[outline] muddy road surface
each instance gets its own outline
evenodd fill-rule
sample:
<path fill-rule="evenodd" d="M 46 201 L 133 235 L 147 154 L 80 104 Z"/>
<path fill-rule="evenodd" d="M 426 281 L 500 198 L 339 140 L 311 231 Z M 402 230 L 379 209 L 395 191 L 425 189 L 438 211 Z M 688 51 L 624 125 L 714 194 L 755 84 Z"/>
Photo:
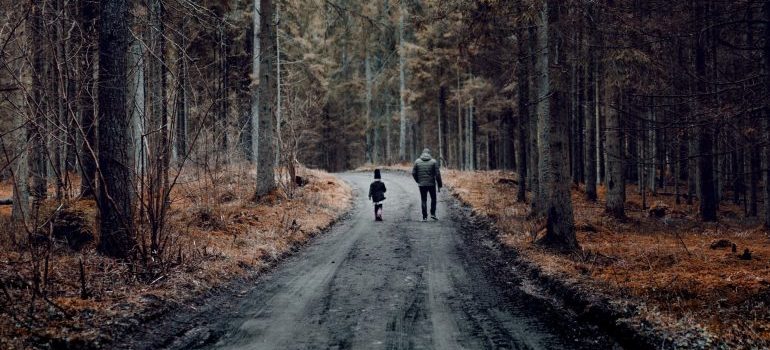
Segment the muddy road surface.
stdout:
<path fill-rule="evenodd" d="M 117 347 L 139 349 L 463 349 L 592 349 L 619 348 L 610 338 L 550 303 L 527 281 L 500 271 L 506 265 L 499 262 L 496 245 L 490 235 L 476 233 L 468 215 L 445 190 L 439 194 L 438 221 L 421 222 L 419 192 L 412 178 L 402 174 L 385 173 L 383 177 L 388 189 L 384 206 L 384 222 L 373 221 L 373 206 L 367 199 L 368 186 L 372 179 L 370 173 L 350 173 L 339 175 L 354 187 L 357 194 L 352 212 L 326 233 L 255 281 L 238 286 L 232 292 L 214 296 L 197 307 L 184 307 L 168 316 L 146 324 Z"/>

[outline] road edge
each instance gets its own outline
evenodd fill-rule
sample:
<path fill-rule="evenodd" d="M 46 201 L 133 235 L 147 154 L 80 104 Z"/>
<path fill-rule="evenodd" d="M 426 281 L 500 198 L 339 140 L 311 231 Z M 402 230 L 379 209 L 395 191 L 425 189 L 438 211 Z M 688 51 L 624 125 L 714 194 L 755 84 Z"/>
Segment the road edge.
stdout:
<path fill-rule="evenodd" d="M 551 304 L 552 308 L 567 308 L 576 315 L 578 319 L 587 321 L 595 325 L 605 332 L 626 349 L 661 349 L 675 346 L 672 342 L 674 336 L 647 324 L 635 324 L 630 320 L 640 305 L 624 300 L 625 309 L 621 309 L 613 305 L 613 301 L 619 301 L 611 296 L 603 293 L 588 290 L 579 283 L 571 283 L 559 276 L 547 275 L 538 264 L 523 257 L 516 248 L 504 245 L 499 238 L 500 231 L 496 229 L 494 219 L 478 213 L 450 187 L 449 193 L 453 199 L 457 201 L 468 216 L 478 225 L 478 230 L 489 236 L 504 257 L 501 263 L 507 265 L 508 269 L 507 273 L 513 273 L 522 276 L 548 296 L 542 299 Z"/>
<path fill-rule="evenodd" d="M 273 271 L 287 259 L 294 256 L 332 230 L 340 223 L 349 218 L 355 207 L 355 203 L 359 195 L 351 186 L 351 197 L 347 207 L 325 226 L 312 235 L 305 241 L 293 243 L 289 248 L 276 258 L 268 261 L 259 268 L 252 268 L 244 274 L 233 278 L 219 285 L 203 291 L 181 301 L 165 300 L 159 300 L 157 304 L 150 305 L 140 312 L 114 320 L 98 329 L 99 336 L 94 343 L 75 343 L 61 342 L 53 345 L 57 349 L 134 349 L 134 343 L 123 339 L 130 339 L 132 335 L 138 334 L 142 328 L 150 323 L 157 323 L 164 324 L 163 320 L 170 317 L 175 311 L 184 311 L 192 305 L 203 305 L 215 299 L 236 296 L 243 291 L 243 286 L 254 285 L 259 279 Z M 334 174 L 330 174 L 350 187 L 348 182 Z M 163 339 L 168 342 L 176 340 L 177 339 Z"/>

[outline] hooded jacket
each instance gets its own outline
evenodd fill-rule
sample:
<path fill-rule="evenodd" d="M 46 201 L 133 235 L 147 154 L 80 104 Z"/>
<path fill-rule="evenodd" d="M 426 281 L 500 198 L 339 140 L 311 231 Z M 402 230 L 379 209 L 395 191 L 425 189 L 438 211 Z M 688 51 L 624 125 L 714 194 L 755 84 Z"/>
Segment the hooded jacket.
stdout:
<path fill-rule="evenodd" d="M 433 159 L 428 151 L 423 151 L 422 155 L 415 162 L 412 173 L 414 179 L 418 184 L 420 186 L 434 186 L 438 185 L 439 189 L 443 186 L 438 163 L 435 159 Z"/>

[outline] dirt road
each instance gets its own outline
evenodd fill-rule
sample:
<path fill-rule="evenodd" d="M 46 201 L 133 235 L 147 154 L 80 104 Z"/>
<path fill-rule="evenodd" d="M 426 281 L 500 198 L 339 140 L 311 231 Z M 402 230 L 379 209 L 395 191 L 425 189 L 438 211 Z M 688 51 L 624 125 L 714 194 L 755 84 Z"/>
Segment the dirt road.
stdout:
<path fill-rule="evenodd" d="M 590 349 L 618 347 L 610 339 L 591 327 L 583 325 L 567 313 L 547 306 L 537 292 L 520 279 L 500 278 L 500 264 L 494 261 L 495 244 L 487 236 L 471 234 L 467 216 L 447 193 L 441 191 L 438 212 L 440 221 L 420 222 L 419 193 L 411 177 L 387 172 L 384 177 L 388 190 L 383 222 L 373 222 L 372 204 L 365 198 L 371 174 L 351 173 L 340 175 L 358 191 L 353 211 L 330 231 L 262 277 L 235 295 L 217 297 L 198 308 L 178 312 L 170 317 L 150 324 L 123 347 L 138 348 L 289 349 Z"/>

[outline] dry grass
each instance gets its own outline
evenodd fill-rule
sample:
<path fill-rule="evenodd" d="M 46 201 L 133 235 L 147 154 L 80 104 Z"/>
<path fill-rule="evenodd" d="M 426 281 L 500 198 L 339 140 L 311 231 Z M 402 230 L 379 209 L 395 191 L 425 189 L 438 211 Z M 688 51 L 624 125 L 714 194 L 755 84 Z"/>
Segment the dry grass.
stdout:
<path fill-rule="evenodd" d="M 336 220 L 351 205 L 352 191 L 345 183 L 321 171 L 302 169 L 299 174 L 310 181 L 290 199 L 279 190 L 260 204 L 252 202 L 255 175 L 245 167 L 236 166 L 213 174 L 197 170 L 186 171 L 173 191 L 168 233 L 175 239 L 168 257 L 174 260 L 169 271 L 150 281 L 143 281 L 133 276 L 127 266 L 96 254 L 94 241 L 78 253 L 56 244 L 50 262 L 50 283 L 46 290 L 50 303 L 36 301 L 34 312 L 28 315 L 30 268 L 25 262 L 30 260 L 30 255 L 4 248 L 0 254 L 0 280 L 10 293 L 1 298 L 4 316 L 0 318 L 0 348 L 11 349 L 30 346 L 30 337 L 66 339 L 71 342 L 92 341 L 98 337 L 98 328 L 107 322 L 151 309 L 160 302 L 181 302 L 237 277 L 257 272 L 286 253 L 293 247 L 306 241 Z M 95 213 L 94 201 L 76 201 L 70 206 L 83 211 L 92 224 Z M 84 261 L 89 299 L 80 299 L 79 260 Z M 0 221 L 8 223 L 9 209 L 3 208 Z M 11 185 L 0 187 L 0 194 Z"/>
<path fill-rule="evenodd" d="M 528 220 L 529 205 L 515 202 L 514 185 L 498 182 L 500 178 L 515 179 L 515 174 L 500 172 L 469 172 L 447 171 L 445 177 L 455 194 L 480 214 L 492 217 L 503 233 L 503 244 L 516 248 L 526 259 L 536 262 L 545 272 L 614 296 L 616 300 L 632 300 L 643 307 L 638 319 L 678 332 L 686 332 L 694 328 L 702 330 L 705 336 L 723 340 L 734 346 L 746 346 L 752 342 L 763 344 L 770 342 L 770 239 L 756 219 L 739 219 L 740 208 L 724 203 L 720 210 L 719 224 L 704 224 L 697 220 L 697 206 L 676 205 L 672 196 L 658 196 L 648 200 L 669 206 L 669 214 L 663 219 L 653 218 L 640 208 L 641 199 L 635 186 L 628 187 L 628 220 L 621 222 L 610 218 L 603 213 L 603 189 L 600 189 L 600 203 L 589 203 L 580 189 L 574 188 L 572 197 L 575 210 L 576 224 L 582 252 L 569 256 L 557 255 L 539 248 L 532 242 L 541 233 L 542 224 Z M 737 253 L 733 253 L 730 248 L 710 249 L 711 243 L 725 238 L 737 246 Z M 752 260 L 742 260 L 738 257 L 746 248 L 752 252 Z"/>

